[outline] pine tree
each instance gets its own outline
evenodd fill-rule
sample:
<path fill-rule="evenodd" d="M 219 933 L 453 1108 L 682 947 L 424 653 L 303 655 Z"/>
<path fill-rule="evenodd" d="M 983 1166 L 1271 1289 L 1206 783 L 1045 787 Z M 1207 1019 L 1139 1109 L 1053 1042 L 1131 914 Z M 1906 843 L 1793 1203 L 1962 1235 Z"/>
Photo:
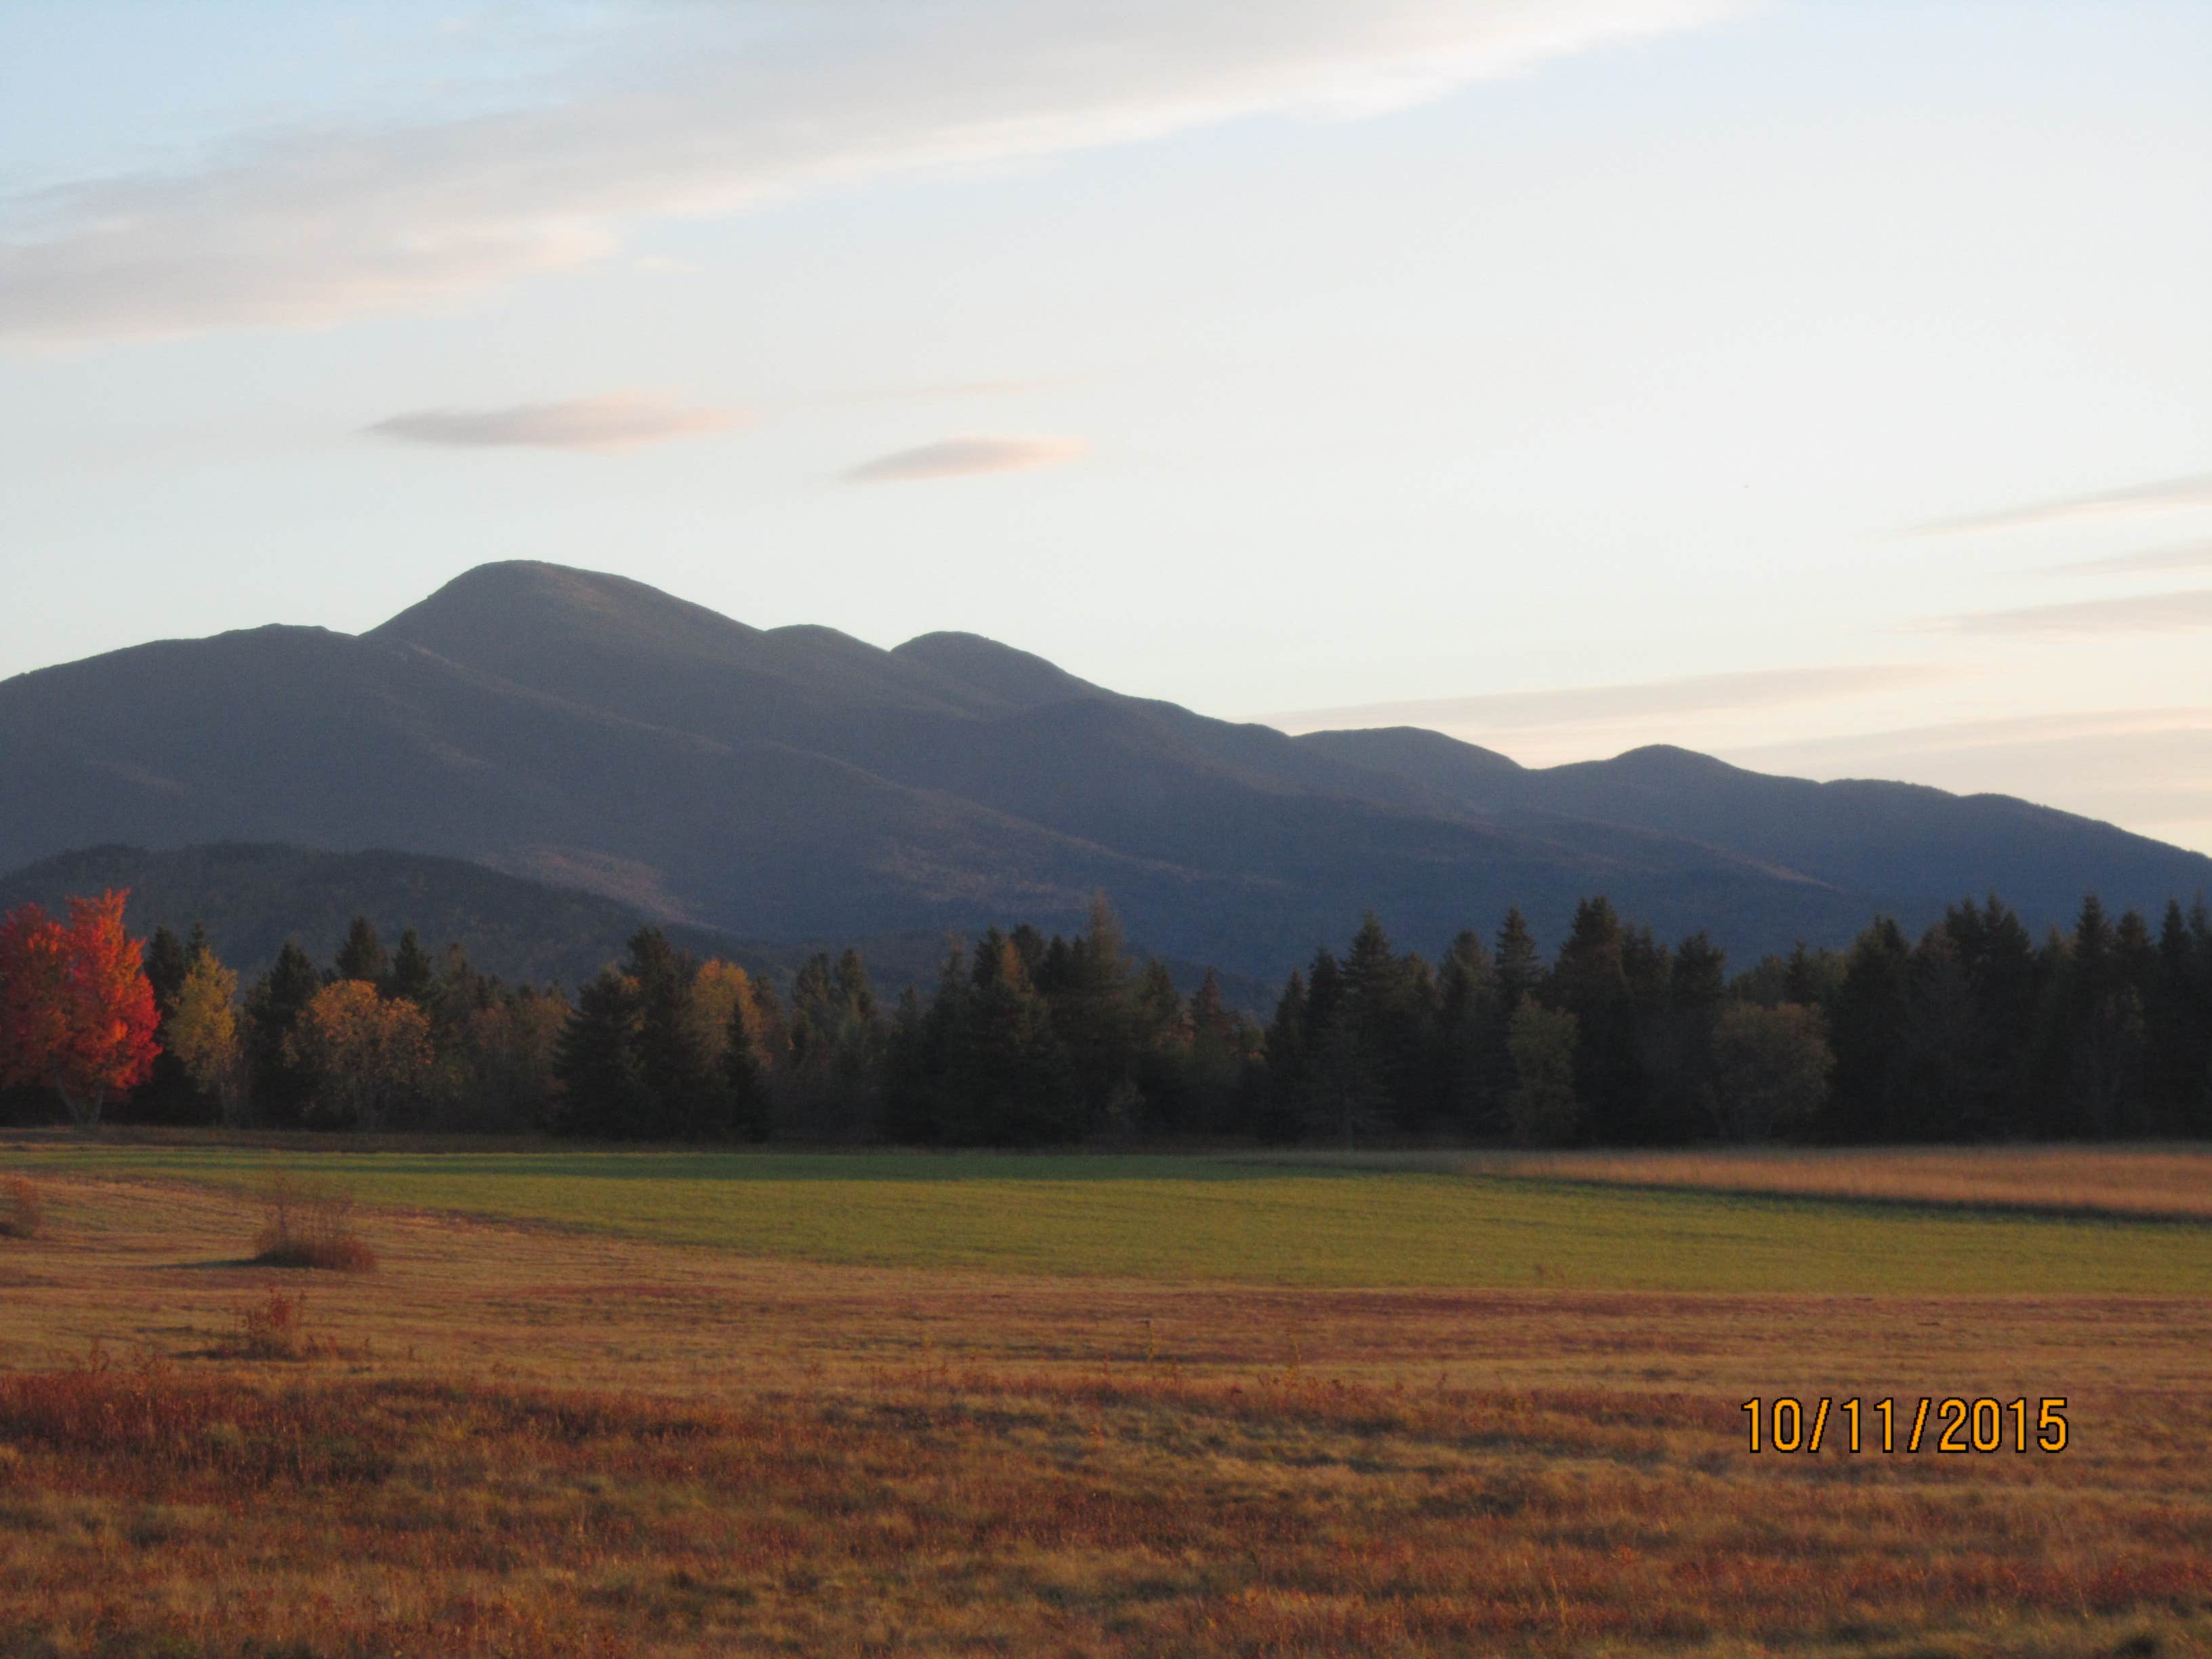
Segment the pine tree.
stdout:
<path fill-rule="evenodd" d="M 1674 951 L 1667 979 L 1665 1012 L 1649 1042 L 1656 1089 L 1657 1121 L 1654 1127 L 1659 1138 L 1676 1144 L 1701 1135 L 1714 1116 L 1714 1032 L 1728 1001 L 1725 954 L 1702 928 L 1683 939 Z"/>
<path fill-rule="evenodd" d="M 1402 1128 L 1416 1127 L 1431 1108 L 1423 1065 L 1432 1010 L 1423 993 L 1434 993 L 1424 963 L 1417 973 L 1413 960 L 1397 957 L 1376 916 L 1367 912 L 1343 960 L 1345 1060 L 1358 1073 L 1352 1090 L 1363 1098 L 1376 1103 L 1376 1115 L 1389 1116 Z"/>
<path fill-rule="evenodd" d="M 641 928 L 629 941 L 625 976 L 637 987 L 637 1065 L 647 1097 L 648 1133 L 661 1136 L 696 1139 L 715 1138 L 724 1131 L 731 1116 L 721 1076 L 690 1013 L 696 964 L 689 956 L 674 949 L 658 927 Z"/>
<path fill-rule="evenodd" d="M 170 929 L 164 926 L 155 927 L 146 945 L 143 969 L 154 994 L 158 1014 L 165 1023 L 173 1012 L 190 963 L 185 946 Z"/>
<path fill-rule="evenodd" d="M 1029 1145 L 1072 1139 L 1080 1131 L 1080 1108 L 1068 1066 L 1054 1036 L 1048 1006 L 1032 987 L 1021 954 L 1010 939 L 993 927 L 975 949 L 962 1030 L 955 1043 L 949 1081 L 967 1096 L 973 1117 L 960 1137 L 987 1144 Z"/>
<path fill-rule="evenodd" d="M 754 1019 L 750 1006 L 735 1006 L 731 1012 L 720 1064 L 729 1109 L 729 1132 L 737 1139 L 757 1142 L 765 1139 L 770 1132 L 773 1113 L 768 1073 L 754 1040 Z"/>
<path fill-rule="evenodd" d="M 323 975 L 295 941 L 288 939 L 268 970 L 256 982 L 246 1000 L 246 1063 L 249 1109 L 257 1121 L 278 1127 L 296 1125 L 312 1091 L 313 1078 L 288 1050 L 288 1043 L 301 1015 L 324 983 Z"/>
<path fill-rule="evenodd" d="M 1510 1062 L 1505 1042 L 1510 1013 L 1503 1006 L 1498 976 L 1488 951 L 1477 934 L 1466 930 L 1456 936 L 1444 957 L 1438 977 L 1434 1097 L 1444 1120 L 1461 1133 L 1481 1133 L 1499 1125 L 1504 1097 L 1510 1083 Z"/>
<path fill-rule="evenodd" d="M 357 914 L 352 920 L 346 936 L 333 961 L 336 976 L 338 981 L 358 981 L 381 987 L 388 970 L 388 958 L 375 928 L 365 915 Z"/>
<path fill-rule="evenodd" d="M 1601 896 L 1579 902 L 1568 938 L 1555 962 L 1546 995 L 1548 1002 L 1577 1016 L 1576 1094 L 1594 1138 L 1602 1141 L 1648 1138 L 1644 1079 L 1637 1045 L 1635 1012 L 1626 971 L 1626 933 L 1610 902 Z"/>
<path fill-rule="evenodd" d="M 436 970 L 413 927 L 404 930 L 382 987 L 389 996 L 425 1005 L 430 998 L 436 979 Z"/>
<path fill-rule="evenodd" d="M 1516 908 L 1508 910 L 1498 936 L 1495 956 L 1495 971 L 1498 993 L 1507 1019 L 1517 1010 L 1522 1000 L 1538 993 L 1543 982 L 1544 972 L 1540 954 L 1522 913 Z"/>
<path fill-rule="evenodd" d="M 1911 1018 L 1911 949 L 1894 920 L 1881 916 L 1854 940 L 1833 1004 L 1831 1041 L 1837 1063 L 1832 1100 L 1832 1128 L 1838 1138 L 1849 1139 L 1897 1139 L 1910 1133 L 1907 1056 L 1902 1041 Z"/>
<path fill-rule="evenodd" d="M 2145 1013 L 2142 995 L 2130 981 L 2142 952 L 2140 941 L 2131 936 L 2142 925 L 2125 934 L 2113 927 L 2095 894 L 2086 897 L 2057 977 L 2061 1018 L 2058 1033 L 2065 1049 L 2066 1123 L 2069 1132 L 2102 1138 L 2121 1133 L 2130 1126 L 2132 1097 L 2140 1088 Z"/>
<path fill-rule="evenodd" d="M 155 1038 L 159 1049 L 148 1078 L 133 1093 L 130 1108 L 133 1117 L 164 1121 L 194 1121 L 206 1117 L 210 1106 L 186 1066 L 176 1056 L 170 1030 L 192 958 L 192 950 L 166 927 L 157 927 L 145 945 L 144 971 L 154 994 L 159 1024 Z"/>
<path fill-rule="evenodd" d="M 603 1139 L 635 1139 L 657 1132 L 655 1104 L 643 1073 L 641 1056 L 641 1008 L 637 983 L 611 965 L 582 987 L 555 1048 L 554 1073 L 562 1090 L 557 1125 L 563 1133 Z"/>
<path fill-rule="evenodd" d="M 1295 969 L 1288 979 L 1266 1034 L 1264 1045 L 1265 1078 L 1257 1131 L 1263 1140 L 1282 1144 L 1297 1139 L 1303 1126 L 1305 1103 L 1310 1086 L 1305 1037 L 1308 1024 L 1308 995 L 1304 976 Z"/>
<path fill-rule="evenodd" d="M 2178 900 L 2168 902 L 2162 920 L 2145 1012 L 2145 1084 L 2148 1103 L 2160 1133 L 2186 1134 L 2197 1132 L 2209 1088 L 2212 1088 L 2212 926 L 2206 926 L 2200 901 L 2196 930 Z"/>

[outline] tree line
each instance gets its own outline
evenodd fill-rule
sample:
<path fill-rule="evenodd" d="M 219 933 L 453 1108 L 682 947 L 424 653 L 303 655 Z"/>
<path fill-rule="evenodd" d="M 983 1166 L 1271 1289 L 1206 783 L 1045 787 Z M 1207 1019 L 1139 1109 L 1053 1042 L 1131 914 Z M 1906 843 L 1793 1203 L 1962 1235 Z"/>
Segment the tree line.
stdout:
<path fill-rule="evenodd" d="M 2087 899 L 2073 927 L 2037 939 L 2000 899 L 1957 903 L 1917 939 L 1878 918 L 1845 951 L 1798 949 L 1735 974 L 1702 931 L 1669 947 L 1592 897 L 1548 961 L 1517 910 L 1492 936 L 1461 933 L 1435 962 L 1396 948 L 1371 915 L 1340 951 L 1324 947 L 1288 980 L 1265 1023 L 1227 1006 L 1212 970 L 1186 996 L 1164 963 L 1133 954 L 1103 897 L 1073 938 L 1019 926 L 951 946 L 935 982 L 882 1004 L 856 951 L 814 956 L 781 988 L 731 962 L 694 959 L 651 927 L 574 994 L 479 975 L 456 946 L 434 957 L 410 930 L 392 950 L 358 917 L 326 968 L 291 943 L 245 992 L 199 933 L 125 937 L 120 894 L 73 903 L 68 925 L 28 906 L 0 921 L 0 1085 L 48 1092 L 86 1123 L 112 1098 L 138 1119 L 333 1128 L 542 1131 L 600 1139 L 1024 1146 L 1087 1142 L 1496 1140 L 1543 1146 L 1785 1139 L 1840 1142 L 2212 1134 L 2212 914 L 2171 902 L 2157 926 Z"/>

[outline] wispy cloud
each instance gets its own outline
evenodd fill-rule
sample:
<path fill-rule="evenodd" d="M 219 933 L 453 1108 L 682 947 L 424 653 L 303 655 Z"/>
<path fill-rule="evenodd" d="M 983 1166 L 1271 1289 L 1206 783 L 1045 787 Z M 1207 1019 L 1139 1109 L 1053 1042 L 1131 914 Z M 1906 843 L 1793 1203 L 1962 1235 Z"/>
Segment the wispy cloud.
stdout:
<path fill-rule="evenodd" d="M 1076 438 L 962 436 L 939 441 L 880 456 L 848 470 L 842 476 L 848 483 L 867 483 L 916 481 L 1032 470 L 1070 461 L 1085 453 L 1085 441 Z"/>
<path fill-rule="evenodd" d="M 2170 633 L 2212 628 L 2212 589 L 2200 589 L 1964 613 L 1935 619 L 1925 626 L 1942 631 L 1968 634 L 2087 637 L 2121 634 Z"/>
<path fill-rule="evenodd" d="M 2203 540 L 2090 560 L 2045 566 L 2043 574 L 2115 574 L 2212 568 L 2212 540 Z"/>
<path fill-rule="evenodd" d="M 642 392 L 620 392 L 573 399 L 479 410 L 442 409 L 398 414 L 365 428 L 368 434 L 418 443 L 464 447 L 518 447 L 613 453 L 678 438 L 732 429 L 749 423 L 749 417 L 737 410 L 685 406 Z"/>
<path fill-rule="evenodd" d="M 2144 483 L 1962 517 L 1938 520 L 1915 526 L 1905 533 L 1919 536 L 1960 535 L 2037 526 L 2081 520 L 2131 516 L 2212 507 L 2212 472 Z"/>
<path fill-rule="evenodd" d="M 263 137 L 203 171 L 96 179 L 0 205 L 0 338 L 47 341 L 191 333 L 224 327 L 314 325 L 468 293 L 523 274 L 572 265 L 617 252 L 629 226 L 657 217 L 728 214 L 866 178 L 1115 144 L 1262 111 L 1355 114 L 1409 105 L 1597 46 L 1703 25 L 1747 8 L 1741 0 L 1280 0 L 1257 8 L 1213 0 L 902 0 L 902 3 L 823 7 L 814 0 L 760 0 L 745 7 L 637 7 L 635 29 L 659 45 L 606 54 L 624 64 L 622 83 L 556 103 L 408 128 L 298 131 Z M 655 75 L 633 71 L 641 55 L 663 65 Z"/>
<path fill-rule="evenodd" d="M 1936 664 L 1893 664 L 1810 666 L 1706 675 L 1656 681 L 1361 704 L 1299 711 L 1261 717 L 1283 730 L 1300 732 L 1343 726 L 1413 725 L 1511 729 L 1656 715 L 1767 708 L 1903 690 L 1953 678 L 1958 671 Z"/>

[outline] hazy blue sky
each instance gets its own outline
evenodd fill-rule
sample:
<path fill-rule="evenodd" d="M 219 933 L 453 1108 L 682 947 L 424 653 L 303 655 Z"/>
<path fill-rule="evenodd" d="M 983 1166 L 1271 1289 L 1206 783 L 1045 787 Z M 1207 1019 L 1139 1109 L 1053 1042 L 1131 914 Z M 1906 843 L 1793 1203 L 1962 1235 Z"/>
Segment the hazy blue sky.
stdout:
<path fill-rule="evenodd" d="M 1426 723 L 1540 763 L 1674 740 L 1766 769 L 2016 792 L 2212 851 L 2212 4 L 1537 0 L 957 0 L 522 4 L 14 0 L 0 32 L 0 674 L 160 636 L 283 620 L 361 629 L 485 559 L 535 556 L 635 575 L 759 625 L 822 621 L 883 645 L 941 627 L 987 632 L 1118 689 L 1285 725 Z"/>

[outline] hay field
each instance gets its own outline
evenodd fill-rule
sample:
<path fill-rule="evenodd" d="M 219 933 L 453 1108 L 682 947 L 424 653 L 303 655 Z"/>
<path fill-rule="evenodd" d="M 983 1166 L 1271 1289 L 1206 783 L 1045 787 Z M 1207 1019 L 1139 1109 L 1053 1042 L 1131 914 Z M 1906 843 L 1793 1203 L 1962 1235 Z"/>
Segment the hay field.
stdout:
<path fill-rule="evenodd" d="M 1889 1208 L 1771 1195 L 1610 1188 L 1589 1179 L 1271 1162 L 1247 1157 L 1140 1157 L 556 1151 L 515 1153 L 321 1152 L 220 1146 L 92 1147 L 32 1144 L 15 1150 L 21 1168 L 125 1174 L 245 1192 L 273 1168 L 334 1177 L 367 1203 L 559 1225 L 766 1257 L 896 1267 L 1315 1286 L 1553 1287 L 1613 1290 L 2004 1294 L 2040 1291 L 2212 1294 L 2212 1229 L 2100 1216 L 2059 1221 L 2028 1215 L 1939 1208 L 1903 1218 Z"/>
<path fill-rule="evenodd" d="M 2212 1297 L 2191 1279 L 2130 1293 L 1309 1285 L 951 1267 L 806 1261 L 646 1237 L 636 1216 L 617 1230 L 395 1206 L 362 1217 L 382 1267 L 361 1276 L 276 1272 L 240 1264 L 259 1211 L 235 1185 L 44 1161 L 42 1234 L 0 1243 L 0 1654 L 13 1656 L 939 1654 L 1313 1655 L 2212 1655 Z M 2067 1396 L 2074 1441 L 2057 1455 L 1747 1455 L 1742 1398 L 1846 1394 Z M 305 1303 L 306 1358 L 240 1358 L 235 1334 L 274 1285 Z M 2140 1251 L 2200 1236 L 2191 1225 L 2112 1226 L 2010 1217 L 2012 1248 L 2141 1234 Z M 1503 1182 L 1571 1225 L 1584 1189 Z M 1310 1176 L 1382 1206 L 1403 1176 Z M 1047 1182 L 1051 1197 L 1163 1174 L 1097 1170 Z M 1907 1239 L 1935 1217 L 1889 1208 L 1864 1219 Z M 647 1220 L 663 1211 L 635 1170 L 590 1190 L 632 1190 Z M 779 1185 L 718 1180 L 726 1203 Z M 1072 1229 L 1114 1210 L 1062 1212 Z"/>
<path fill-rule="evenodd" d="M 1985 1209 L 2212 1221 L 2212 1149 L 2191 1146 L 2047 1146 L 2039 1145 L 1816 1150 L 1785 1148 L 1603 1152 L 1490 1153 L 1447 1163 L 1472 1173 L 1723 1193 L 1807 1196 Z"/>

